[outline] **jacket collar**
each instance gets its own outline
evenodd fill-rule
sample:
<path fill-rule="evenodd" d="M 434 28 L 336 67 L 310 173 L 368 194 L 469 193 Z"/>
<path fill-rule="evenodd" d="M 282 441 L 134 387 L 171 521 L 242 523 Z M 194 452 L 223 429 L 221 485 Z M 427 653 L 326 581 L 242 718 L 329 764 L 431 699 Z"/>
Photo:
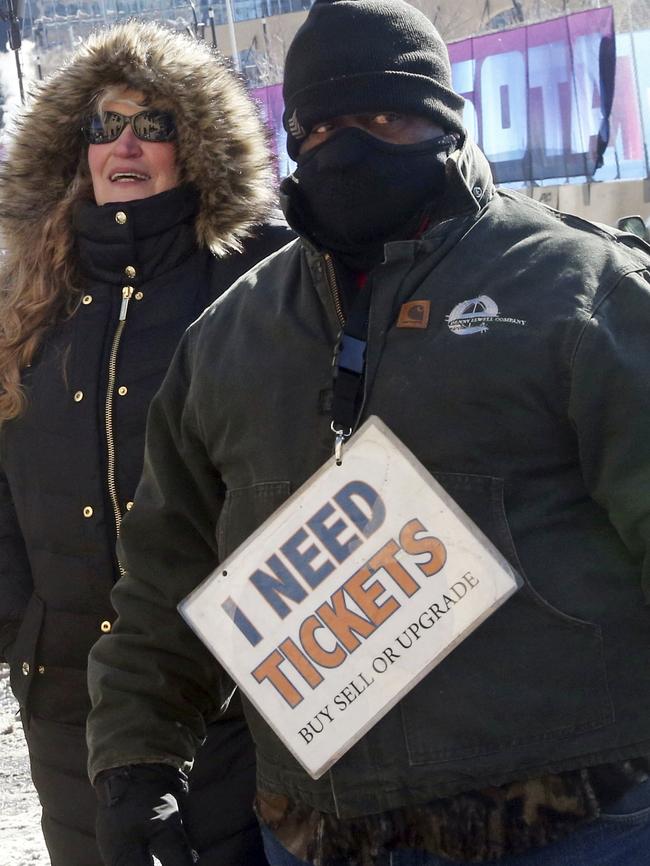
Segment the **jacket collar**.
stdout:
<path fill-rule="evenodd" d="M 432 224 L 451 217 L 476 213 L 489 202 L 494 194 L 494 185 L 490 167 L 486 157 L 474 142 L 466 136 L 461 146 L 449 156 L 445 167 L 446 171 L 447 187 L 439 206 L 432 215 Z"/>
<path fill-rule="evenodd" d="M 124 203 L 113 203 L 99 206 L 89 201 L 80 202 L 74 209 L 73 224 L 82 277 L 112 284 L 124 284 L 129 266 L 135 269 L 138 283 L 152 278 L 175 267 L 187 258 L 197 247 L 194 223 L 198 208 L 198 193 L 190 186 L 182 186 L 148 198 Z"/>
<path fill-rule="evenodd" d="M 474 142 L 466 135 L 461 146 L 448 157 L 445 167 L 447 184 L 445 191 L 435 209 L 431 214 L 429 227 L 425 233 L 429 234 L 439 223 L 457 216 L 466 216 L 478 213 L 491 199 L 495 190 L 490 167 L 486 157 Z M 292 175 L 283 180 L 280 189 L 280 203 L 288 223 L 317 252 L 318 248 L 300 216 L 292 206 L 291 195 L 287 192 L 295 181 Z"/>

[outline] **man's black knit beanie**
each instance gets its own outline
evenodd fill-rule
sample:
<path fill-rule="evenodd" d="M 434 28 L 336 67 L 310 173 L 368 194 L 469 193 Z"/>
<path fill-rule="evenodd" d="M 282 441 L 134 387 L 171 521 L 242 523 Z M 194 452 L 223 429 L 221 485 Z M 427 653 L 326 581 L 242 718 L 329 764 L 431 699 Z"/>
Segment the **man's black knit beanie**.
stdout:
<path fill-rule="evenodd" d="M 340 115 L 384 110 L 427 117 L 448 131 L 465 135 L 462 120 L 463 98 L 453 91 L 447 48 L 433 25 L 425 15 L 403 0 L 316 0 L 303 24 L 298 31 L 287 52 L 283 90 L 285 105 L 283 122 L 288 134 L 287 147 L 290 156 L 295 159 L 302 141 L 315 123 Z"/>

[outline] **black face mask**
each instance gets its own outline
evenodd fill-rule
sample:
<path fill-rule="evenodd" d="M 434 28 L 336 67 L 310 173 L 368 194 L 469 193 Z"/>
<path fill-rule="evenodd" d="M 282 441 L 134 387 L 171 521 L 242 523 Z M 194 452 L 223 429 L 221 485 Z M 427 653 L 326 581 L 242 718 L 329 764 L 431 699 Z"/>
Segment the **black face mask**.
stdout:
<path fill-rule="evenodd" d="M 339 256 L 352 267 L 366 269 L 381 260 L 385 241 L 414 236 L 427 207 L 442 193 L 445 183 L 445 162 L 448 154 L 457 147 L 456 136 L 446 135 L 415 144 L 401 145 L 385 142 L 358 128 L 343 128 L 330 138 L 298 158 L 298 168 L 282 187 L 309 233 L 321 246 Z"/>

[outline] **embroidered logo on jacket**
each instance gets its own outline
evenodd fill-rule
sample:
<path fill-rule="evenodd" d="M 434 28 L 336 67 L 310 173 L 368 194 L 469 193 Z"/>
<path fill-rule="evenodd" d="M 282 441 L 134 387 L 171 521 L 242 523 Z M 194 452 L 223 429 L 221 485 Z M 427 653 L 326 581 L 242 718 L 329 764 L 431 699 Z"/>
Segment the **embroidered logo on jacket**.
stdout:
<path fill-rule="evenodd" d="M 448 326 L 452 332 L 458 335 L 466 335 L 474 333 L 484 333 L 490 330 L 488 326 L 497 323 L 501 323 L 525 326 L 527 320 L 500 316 L 497 304 L 488 296 L 482 295 L 475 298 L 462 301 L 454 307 L 446 319 Z"/>

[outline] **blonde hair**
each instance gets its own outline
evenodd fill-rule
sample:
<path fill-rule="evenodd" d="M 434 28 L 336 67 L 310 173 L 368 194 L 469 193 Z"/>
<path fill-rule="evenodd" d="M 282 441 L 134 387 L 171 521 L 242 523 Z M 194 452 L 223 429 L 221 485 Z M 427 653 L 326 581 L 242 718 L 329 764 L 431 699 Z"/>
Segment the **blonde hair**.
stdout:
<path fill-rule="evenodd" d="M 149 101 L 144 102 L 140 102 L 130 99 L 125 99 L 123 94 L 127 91 L 135 92 L 126 84 L 124 85 L 116 85 L 108 87 L 95 97 L 94 104 L 94 110 L 99 113 L 103 112 L 106 103 L 110 101 L 119 101 L 137 108 L 144 109 L 154 107 Z"/>
<path fill-rule="evenodd" d="M 72 214 L 75 203 L 83 199 L 92 199 L 92 184 L 84 157 L 63 199 L 54 207 L 44 224 L 42 233 L 35 237 L 27 255 L 7 252 L 4 257 L 0 282 L 0 424 L 21 414 L 26 407 L 26 399 L 21 382 L 21 371 L 30 365 L 47 331 L 55 324 L 74 312 L 81 294 L 76 258 L 74 254 L 74 235 L 72 227 Z"/>
<path fill-rule="evenodd" d="M 46 333 L 59 322 L 75 312 L 81 296 L 80 279 L 74 248 L 75 239 L 72 223 L 72 215 L 76 203 L 81 200 L 93 200 L 92 183 L 85 153 L 81 157 L 77 170 L 64 196 L 53 208 L 44 223 L 42 232 L 35 237 L 27 255 L 8 251 L 0 262 L 0 424 L 18 416 L 25 410 L 27 402 L 21 382 L 22 371 L 31 364 Z M 129 85 L 116 85 L 99 92 L 93 101 L 90 111 L 102 111 L 106 101 L 117 100 Z"/>

